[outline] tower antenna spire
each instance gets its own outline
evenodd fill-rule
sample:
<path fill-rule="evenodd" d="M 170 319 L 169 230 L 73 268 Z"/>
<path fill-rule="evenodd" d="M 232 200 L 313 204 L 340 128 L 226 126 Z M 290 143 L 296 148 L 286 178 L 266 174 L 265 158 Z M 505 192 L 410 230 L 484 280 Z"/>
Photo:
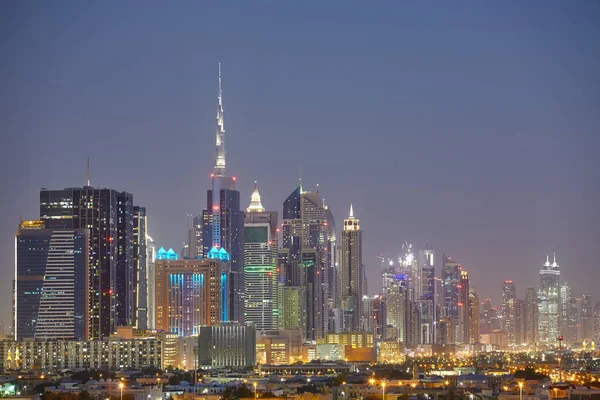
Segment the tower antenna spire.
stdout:
<path fill-rule="evenodd" d="M 91 158 L 87 157 L 87 161 L 86 178 L 86 183 L 89 188 L 90 185 L 90 159 Z"/>
<path fill-rule="evenodd" d="M 214 176 L 224 176 L 226 164 L 225 159 L 225 146 L 224 139 L 225 135 L 223 111 L 222 83 L 221 62 L 218 65 L 218 96 L 217 113 L 216 120 L 217 118 L 216 135 L 216 153 L 214 171 Z"/>

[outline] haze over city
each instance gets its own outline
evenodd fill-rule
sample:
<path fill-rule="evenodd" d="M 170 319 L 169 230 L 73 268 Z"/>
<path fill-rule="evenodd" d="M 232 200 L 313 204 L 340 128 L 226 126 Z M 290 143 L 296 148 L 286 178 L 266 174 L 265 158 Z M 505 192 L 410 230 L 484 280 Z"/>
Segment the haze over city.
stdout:
<path fill-rule="evenodd" d="M 599 3 L 546 1 L 444 4 L 399 2 L 365 8 L 356 3 L 238 4 L 183 2 L 165 7 L 158 3 L 81 3 L 56 1 L 36 4 L 10 2 L 1 4 L 0 125 L 3 142 L 0 160 L 5 189 L 0 205 L 4 213 L 0 234 L 0 269 L 5 277 L 0 283 L 0 319 L 10 322 L 15 233 L 20 220 L 39 218 L 39 188 L 57 189 L 85 185 L 86 157 L 91 159 L 91 185 L 133 192 L 135 202 L 147 207 L 148 233 L 158 245 L 180 251 L 190 221 L 187 215 L 202 213 L 214 163 L 217 63 L 222 63 L 228 173 L 236 176 L 243 209 L 249 204 L 254 182 L 258 180 L 264 208 L 281 212 L 283 200 L 298 186 L 300 169 L 304 189 L 321 192 L 340 229 L 352 203 L 363 230 L 363 256 L 370 294 L 381 291 L 379 255 L 396 256 L 405 240 L 422 249 L 427 241 L 437 253 L 436 274 L 444 252 L 463 264 L 479 297 L 499 302 L 504 279 L 513 279 L 520 297 L 528 286 L 538 286 L 540 265 L 555 251 L 562 279 L 568 281 L 574 293 L 596 293 L 600 275 L 595 252 L 600 236 L 599 128 L 600 88 L 600 50 Z"/>

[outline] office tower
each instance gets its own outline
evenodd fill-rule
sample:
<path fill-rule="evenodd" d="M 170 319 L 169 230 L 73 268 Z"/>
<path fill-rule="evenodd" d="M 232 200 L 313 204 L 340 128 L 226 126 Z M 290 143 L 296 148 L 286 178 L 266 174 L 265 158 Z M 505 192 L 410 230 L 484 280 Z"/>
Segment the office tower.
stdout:
<path fill-rule="evenodd" d="M 135 326 L 135 304 L 137 283 L 136 281 L 137 275 L 135 268 L 133 253 L 133 195 L 126 192 L 116 192 L 117 208 L 117 249 L 116 284 L 116 308 L 117 326 Z"/>
<path fill-rule="evenodd" d="M 526 313 L 525 300 L 515 299 L 514 306 L 515 313 L 514 326 L 514 336 L 515 346 L 519 346 L 526 343 L 526 336 L 525 332 L 526 326 Z"/>
<path fill-rule="evenodd" d="M 479 298 L 477 294 L 473 291 L 472 286 L 469 290 L 469 318 L 470 322 L 469 329 L 469 343 L 472 344 L 479 343 L 480 329 L 480 317 Z"/>
<path fill-rule="evenodd" d="M 591 296 L 590 294 L 585 294 L 581 297 L 580 324 L 582 333 L 579 340 L 591 341 L 594 336 L 593 321 L 593 308 Z"/>
<path fill-rule="evenodd" d="M 419 320 L 418 327 L 419 333 L 418 344 L 433 344 L 435 313 L 435 253 L 427 247 L 425 250 L 419 250 L 417 260 L 418 269 L 420 273 L 420 280 L 417 282 L 420 286 L 420 296 L 417 300 L 418 316 Z"/>
<path fill-rule="evenodd" d="M 145 207 L 133 206 L 133 260 L 136 277 L 135 282 L 136 282 L 134 298 L 135 302 L 135 326 L 139 329 L 148 329 L 148 285 L 147 234 L 147 220 Z"/>
<path fill-rule="evenodd" d="M 539 312 L 538 317 L 538 331 L 540 342 L 546 344 L 555 344 L 559 333 L 560 286 L 560 271 L 559 266 L 556 262 L 555 255 L 552 265 L 549 261 L 548 256 L 546 261 L 543 265 L 540 271 L 540 285 L 538 295 L 538 308 Z"/>
<path fill-rule="evenodd" d="M 443 256 L 444 264 L 442 272 L 442 278 L 444 290 L 444 315 L 447 320 L 451 320 L 452 322 L 451 326 L 457 330 L 459 327 L 459 298 L 460 272 L 462 268 L 460 265 L 444 254 Z M 460 338 L 457 331 L 451 336 L 456 339 Z"/>
<path fill-rule="evenodd" d="M 199 327 L 198 348 L 199 367 L 206 369 L 230 367 L 250 367 L 256 365 L 256 331 L 254 326 L 250 325 L 247 326 L 234 323 L 222 323 L 216 325 Z"/>
<path fill-rule="evenodd" d="M 516 293 L 514 284 L 512 280 L 505 280 L 503 285 L 502 294 L 502 328 L 508 335 L 508 341 L 510 345 L 515 345 L 515 311 Z"/>
<path fill-rule="evenodd" d="M 480 334 L 490 334 L 492 331 L 492 308 L 491 299 L 487 298 L 482 303 L 480 317 Z"/>
<path fill-rule="evenodd" d="M 359 219 L 354 217 L 352 204 L 350 207 L 349 217 L 344 220 L 344 225 L 342 233 L 342 244 L 340 280 L 340 292 L 342 307 L 344 318 L 344 330 L 351 331 L 359 331 L 362 317 L 363 279 L 364 274 L 362 260 L 362 231 L 359 224 Z"/>
<path fill-rule="evenodd" d="M 254 324 L 257 330 L 263 330 L 278 329 L 280 313 L 279 306 L 279 291 L 278 244 L 277 211 L 265 211 L 262 205 L 257 183 L 251 196 L 251 201 L 245 216 L 244 234 L 245 238 L 244 251 L 245 309 L 245 324 Z"/>
<path fill-rule="evenodd" d="M 22 221 L 15 237 L 15 245 L 14 320 L 15 331 L 14 336 L 16 340 L 30 339 L 51 340 L 69 339 L 84 340 L 88 339 L 88 231 L 84 229 L 74 229 L 64 228 L 46 229 L 44 221 Z"/>
<path fill-rule="evenodd" d="M 41 189 L 40 194 L 40 219 L 44 221 L 48 229 L 89 229 L 89 320 L 90 338 L 95 339 L 109 336 L 119 324 L 130 325 L 133 321 L 134 275 L 133 244 L 133 215 L 132 195 L 126 192 L 120 192 L 110 189 L 102 189 L 86 186 L 82 188 L 69 188 L 62 190 L 51 190 Z"/>
<path fill-rule="evenodd" d="M 406 342 L 406 332 L 405 328 L 407 308 L 410 304 L 408 296 L 408 280 L 404 274 L 397 274 L 394 278 L 393 282 L 389 284 L 386 290 L 383 294 L 385 300 L 386 322 L 386 338 L 398 340 L 402 342 Z"/>
<path fill-rule="evenodd" d="M 361 330 L 365 332 L 372 332 L 375 339 L 380 340 L 387 338 L 387 329 L 386 300 L 383 295 L 374 295 L 370 296 L 364 295 L 362 301 L 362 305 L 364 316 L 364 322 Z"/>
<path fill-rule="evenodd" d="M 580 339 L 579 334 L 579 318 L 580 299 L 574 296 L 568 296 L 565 303 L 566 311 L 565 310 L 566 317 L 564 322 L 564 326 L 566 327 L 565 335 L 562 336 L 567 343 L 572 344 L 576 343 Z"/>
<path fill-rule="evenodd" d="M 463 343 L 468 344 L 470 341 L 471 332 L 470 321 L 471 314 L 469 308 L 470 301 L 469 300 L 470 287 L 468 273 L 465 269 L 460 271 L 459 294 L 459 331 L 457 341 Z"/>
<path fill-rule="evenodd" d="M 157 330 L 181 336 L 190 336 L 198 334 L 198 326 L 203 325 L 212 325 L 221 322 L 223 300 L 227 295 L 226 289 L 223 285 L 223 261 L 209 258 L 201 260 L 181 260 L 159 259 L 155 260 L 155 326 Z"/>
<path fill-rule="evenodd" d="M 150 236 L 146 235 L 146 248 L 147 278 L 147 309 L 148 329 L 155 329 L 155 297 L 154 295 L 155 291 L 155 262 L 156 254 L 154 242 Z"/>
<path fill-rule="evenodd" d="M 569 332 L 569 318 L 570 306 L 569 304 L 571 296 L 571 291 L 569 286 L 567 282 L 560 285 L 559 304 L 559 331 L 562 336 L 568 341 L 570 336 L 568 330 Z M 573 338 L 577 335 L 573 336 Z"/>
<path fill-rule="evenodd" d="M 538 341 L 538 315 L 537 292 L 534 287 L 529 287 L 526 289 L 525 300 L 525 343 L 529 345 L 536 344 Z"/>
<path fill-rule="evenodd" d="M 306 324 L 303 328 L 303 339 L 308 340 L 315 340 L 322 337 L 329 327 L 328 321 L 329 315 L 328 305 L 330 282 L 328 282 L 330 268 L 335 268 L 333 252 L 335 254 L 335 239 L 333 218 L 329 209 L 324 203 L 318 191 L 314 193 L 305 191 L 301 185 L 288 196 L 283 205 L 282 244 L 280 255 L 285 273 L 285 285 L 304 287 L 306 296 Z"/>
<path fill-rule="evenodd" d="M 600 302 L 596 302 L 595 306 L 594 307 L 594 339 L 596 344 L 600 346 Z"/>
<path fill-rule="evenodd" d="M 244 324 L 244 288 L 243 284 L 244 274 L 244 213 L 240 207 L 240 194 L 235 188 L 235 177 L 226 176 L 225 141 L 225 135 L 223 109 L 223 101 L 221 83 L 221 70 L 219 65 L 217 116 L 216 143 L 216 153 L 214 169 L 211 175 L 212 187 L 207 193 L 207 208 L 203 211 L 202 236 L 203 258 L 212 258 L 219 254 L 221 259 L 228 258 L 230 263 L 228 271 L 223 276 L 227 281 L 223 283 L 228 289 L 228 295 L 223 306 L 223 321 L 234 321 Z"/>

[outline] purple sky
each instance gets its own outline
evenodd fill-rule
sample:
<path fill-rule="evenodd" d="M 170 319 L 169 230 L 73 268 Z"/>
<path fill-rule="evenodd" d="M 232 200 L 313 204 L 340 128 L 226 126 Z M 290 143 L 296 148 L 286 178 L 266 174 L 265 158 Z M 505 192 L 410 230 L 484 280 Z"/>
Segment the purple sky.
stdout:
<path fill-rule="evenodd" d="M 133 192 L 136 203 L 148 207 L 150 235 L 161 245 L 179 250 L 186 230 L 186 214 L 202 211 L 214 156 L 217 62 L 223 62 L 226 140 L 229 172 L 235 175 L 246 207 L 254 181 L 258 179 L 265 207 L 281 211 L 283 199 L 295 188 L 300 164 L 306 189 L 320 187 L 340 226 L 351 202 L 364 230 L 364 251 L 371 293 L 380 288 L 378 253 L 395 253 L 405 239 L 419 248 L 428 239 L 432 248 L 450 254 L 467 269 L 480 298 L 491 297 L 498 302 L 503 279 L 514 279 L 520 298 L 528 285 L 537 285 L 539 266 L 555 250 L 565 278 L 577 294 L 591 292 L 596 302 L 600 270 L 595 252 L 600 242 L 600 163 L 598 153 L 600 142 L 600 2 L 542 1 L 518 2 L 392 2 L 369 6 L 360 2 L 244 3 L 228 6 L 220 2 L 1 2 L 0 7 L 0 93 L 1 171 L 5 189 L 0 201 L 3 216 L 0 228 L 0 319 L 10 320 L 15 231 L 20 218 L 38 218 L 38 188 L 60 188 L 84 184 L 86 156 L 92 158 L 92 184 Z"/>

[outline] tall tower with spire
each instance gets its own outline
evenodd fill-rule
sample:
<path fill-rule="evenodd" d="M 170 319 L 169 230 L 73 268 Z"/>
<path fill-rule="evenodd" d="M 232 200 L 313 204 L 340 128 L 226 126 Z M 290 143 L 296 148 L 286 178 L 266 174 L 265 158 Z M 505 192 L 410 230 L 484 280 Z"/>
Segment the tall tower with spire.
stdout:
<path fill-rule="evenodd" d="M 281 285 L 279 280 L 280 270 L 278 266 L 278 230 L 277 221 L 278 213 L 274 211 L 266 211 L 262 205 L 257 183 L 255 181 L 255 187 L 251 197 L 251 201 L 246 213 L 244 227 L 245 233 L 244 256 L 245 306 L 245 322 L 256 326 L 256 330 L 265 330 L 278 329 L 280 321 L 280 293 Z"/>
<path fill-rule="evenodd" d="M 559 333 L 559 319 L 560 305 L 560 271 L 559 266 L 556 261 L 556 256 L 554 253 L 554 258 L 551 264 L 548 256 L 540 271 L 540 285 L 538 295 L 538 329 L 539 339 L 541 343 L 555 344 Z"/>
<path fill-rule="evenodd" d="M 362 313 L 363 284 L 364 268 L 362 260 L 362 231 L 360 227 L 359 219 L 354 216 L 353 207 L 351 203 L 350 208 L 349 215 L 344 221 L 344 225 L 342 231 L 340 281 L 339 289 L 340 289 L 341 306 L 343 314 L 343 324 L 344 330 L 356 331 L 360 329 Z"/>
<path fill-rule="evenodd" d="M 221 307 L 222 311 L 221 320 L 244 323 L 244 287 L 243 278 L 244 256 L 244 213 L 240 207 L 240 195 L 235 186 L 236 178 L 226 175 L 226 161 L 224 120 L 221 67 L 219 63 L 218 78 L 218 95 L 216 125 L 216 148 L 215 163 L 211 179 L 211 189 L 207 191 L 207 206 L 202 215 L 202 255 L 206 258 L 217 258 L 226 262 L 227 268 L 221 272 Z"/>

